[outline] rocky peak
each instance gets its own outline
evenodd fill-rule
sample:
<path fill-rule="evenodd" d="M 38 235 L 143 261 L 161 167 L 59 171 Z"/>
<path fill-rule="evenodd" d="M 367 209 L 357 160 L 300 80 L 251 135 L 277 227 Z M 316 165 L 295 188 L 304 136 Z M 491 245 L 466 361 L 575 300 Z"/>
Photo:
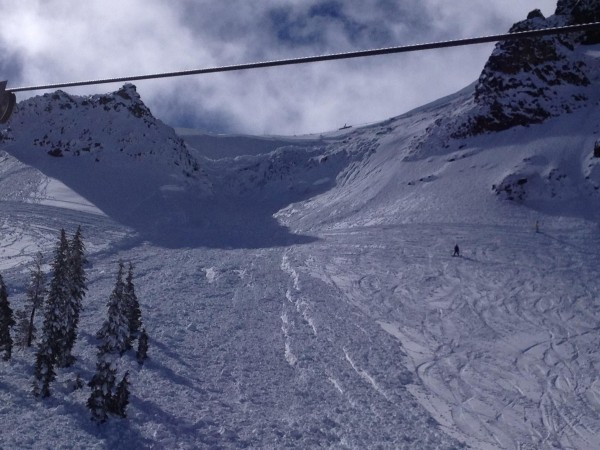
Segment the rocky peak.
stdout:
<path fill-rule="evenodd" d="M 97 101 L 105 106 L 106 111 L 113 109 L 117 110 L 123 107 L 127 109 L 132 115 L 138 118 L 148 117 L 152 117 L 151 112 L 143 102 L 137 91 L 135 85 L 128 83 L 114 93 L 97 96 Z"/>
<path fill-rule="evenodd" d="M 589 71 L 581 52 L 577 52 L 577 46 L 586 43 L 592 43 L 594 36 L 584 33 L 558 35 L 503 41 L 498 43 L 483 70 L 476 85 L 474 99 L 474 109 L 455 135 L 462 136 L 490 131 L 499 131 L 519 125 L 525 126 L 541 122 L 550 117 L 574 110 L 583 104 L 588 98 L 585 88 L 591 85 Z M 564 0 L 558 2 L 556 14 L 546 19 L 538 9 L 530 12 L 526 20 L 514 24 L 510 29 L 511 33 L 593 21 L 600 13 L 600 0 Z"/>
<path fill-rule="evenodd" d="M 14 113 L 2 134 L 2 140 L 16 141 L 29 152 L 46 154 L 50 157 L 78 157 L 100 164 L 113 164 L 121 160 L 147 166 L 151 165 L 167 171 L 178 172 L 187 178 L 202 178 L 202 174 L 197 161 L 189 152 L 183 140 L 176 135 L 175 131 L 153 116 L 149 108 L 145 105 L 133 84 L 126 84 L 115 92 L 90 96 L 76 96 L 60 91 L 30 98 L 18 103 Z"/>
<path fill-rule="evenodd" d="M 545 18 L 543 14 L 540 9 L 535 9 L 530 12 L 527 17 L 527 20 L 531 20 L 537 18 L 544 20 Z"/>

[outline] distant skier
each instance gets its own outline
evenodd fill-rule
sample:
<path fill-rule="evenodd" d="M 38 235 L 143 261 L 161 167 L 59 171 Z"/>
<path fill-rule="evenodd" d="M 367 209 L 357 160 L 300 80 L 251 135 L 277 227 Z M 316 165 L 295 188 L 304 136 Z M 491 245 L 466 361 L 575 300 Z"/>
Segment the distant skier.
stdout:
<path fill-rule="evenodd" d="M 459 245 L 458 247 L 457 243 L 454 248 L 454 252 L 452 256 L 455 257 L 459 257 L 460 255 Z"/>
<path fill-rule="evenodd" d="M 540 232 L 539 227 L 539 222 L 540 221 L 536 220 L 535 225 L 535 232 L 538 233 Z"/>

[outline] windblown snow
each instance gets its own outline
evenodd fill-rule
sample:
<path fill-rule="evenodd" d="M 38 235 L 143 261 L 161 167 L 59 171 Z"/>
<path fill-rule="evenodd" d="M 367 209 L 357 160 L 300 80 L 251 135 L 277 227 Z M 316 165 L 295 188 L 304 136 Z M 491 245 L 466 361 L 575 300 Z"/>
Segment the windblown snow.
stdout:
<path fill-rule="evenodd" d="M 591 449 L 600 447 L 600 304 L 599 159 L 592 156 L 600 135 L 598 94 L 576 110 L 535 125 L 469 137 L 445 139 L 438 121 L 467 104 L 473 88 L 380 124 L 302 137 L 213 136 L 186 130 L 183 141 L 169 128 L 136 106 L 135 89 L 128 85 L 112 101 L 72 97 L 62 93 L 19 104 L 9 129 L 4 131 L 0 167 L 0 266 L 14 310 L 23 306 L 29 266 L 38 250 L 49 260 L 60 229 L 82 226 L 88 254 L 88 286 L 75 353 L 76 368 L 60 371 L 51 398 L 39 402 L 30 394 L 34 350 L 16 349 L 10 362 L 0 362 L 0 413 L 2 448 L 222 448 Z M 90 391 L 71 389 L 76 373 L 88 382 L 94 372 L 96 338 L 120 260 L 133 262 L 144 324 L 150 337 L 149 360 L 142 366 L 126 356 L 122 369 L 130 371 L 131 399 L 126 418 L 95 426 L 84 404 Z M 460 245 L 461 257 L 451 257 L 454 244 Z M 42 112 L 53 104 L 52 115 Z"/>

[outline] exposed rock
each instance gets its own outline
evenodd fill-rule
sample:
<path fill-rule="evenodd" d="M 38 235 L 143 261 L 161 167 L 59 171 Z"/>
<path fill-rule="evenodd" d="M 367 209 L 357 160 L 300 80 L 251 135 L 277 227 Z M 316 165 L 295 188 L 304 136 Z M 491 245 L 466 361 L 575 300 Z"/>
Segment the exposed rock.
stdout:
<path fill-rule="evenodd" d="M 573 10 L 575 6 L 579 1 L 580 0 L 558 0 L 557 7 L 555 13 L 557 15 L 564 15 L 562 16 L 570 15 Z"/>
<path fill-rule="evenodd" d="M 593 35 L 580 33 L 510 40 L 499 42 L 486 64 L 476 85 L 474 99 L 474 108 L 454 133 L 457 137 L 483 133 L 489 131 L 500 131 L 516 126 L 526 126 L 544 121 L 548 118 L 572 111 L 577 108 L 588 98 L 584 88 L 591 84 L 587 66 L 576 49 L 578 45 L 593 42 Z M 512 25 L 510 33 L 592 21 L 600 19 L 600 0 L 575 1 L 565 0 L 558 2 L 556 15 L 546 19 L 538 9 L 530 12 L 527 19 Z"/>
<path fill-rule="evenodd" d="M 566 17 L 566 25 L 591 23 L 600 21 L 600 0 L 559 0 L 555 15 Z M 581 34 L 578 39 L 580 43 L 587 45 L 600 43 L 600 30 L 586 32 Z"/>
<path fill-rule="evenodd" d="M 537 18 L 545 19 L 544 15 L 542 13 L 539 9 L 535 9 L 530 12 L 527 17 L 527 20 L 529 20 Z"/>
<path fill-rule="evenodd" d="M 525 200 L 527 194 L 526 193 L 525 186 L 528 182 L 528 178 L 519 174 L 511 174 L 498 185 L 493 185 L 492 188 L 496 195 L 500 195 L 502 194 L 509 200 L 517 201 L 521 202 Z"/>
<path fill-rule="evenodd" d="M 575 24 L 591 23 L 600 21 L 600 0 L 588 0 L 586 1 L 579 1 L 574 8 L 572 14 L 572 22 Z M 589 45 L 600 43 L 600 30 L 596 29 L 596 30 L 584 33 L 581 39 L 582 44 Z"/>
<path fill-rule="evenodd" d="M 204 177 L 197 161 L 190 153 L 184 141 L 175 134 L 174 130 L 155 118 L 142 100 L 133 84 L 126 84 L 118 90 L 112 93 L 82 97 L 68 94 L 60 90 L 52 93 L 34 97 L 19 103 L 18 107 L 11 119 L 10 128 L 0 135 L 0 141 L 18 139 L 51 156 L 58 157 L 73 157 L 90 158 L 99 162 L 109 161 L 122 157 L 144 164 L 150 164 L 178 172 L 187 178 L 200 179 Z"/>

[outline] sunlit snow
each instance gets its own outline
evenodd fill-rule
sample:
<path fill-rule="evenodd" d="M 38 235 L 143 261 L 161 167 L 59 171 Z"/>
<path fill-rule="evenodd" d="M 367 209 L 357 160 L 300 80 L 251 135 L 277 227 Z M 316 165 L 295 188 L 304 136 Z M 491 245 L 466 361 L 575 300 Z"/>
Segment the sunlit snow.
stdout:
<path fill-rule="evenodd" d="M 298 138 L 218 137 L 187 131 L 188 146 L 178 143 L 171 129 L 158 122 L 129 121 L 114 128 L 92 127 L 102 109 L 61 110 L 52 118 L 72 142 L 82 126 L 104 150 L 56 158 L 31 142 L 50 124 L 12 125 L 13 140 L 3 143 L 0 186 L 0 266 L 14 309 L 23 307 L 29 265 L 39 250 L 49 262 L 60 228 L 74 231 L 81 224 L 88 251 L 89 292 L 85 300 L 74 369 L 60 371 L 50 399 L 37 401 L 30 393 L 34 351 L 18 349 L 10 362 L 0 362 L 0 417 L 3 448 L 274 448 L 539 449 L 600 447 L 600 358 L 598 334 L 600 307 L 599 159 L 591 156 L 600 132 L 598 99 L 575 111 L 533 126 L 445 142 L 430 133 L 437 120 L 460 108 L 471 91 L 467 90 L 400 117 L 367 127 Z M 129 370 L 132 394 L 127 420 L 113 418 L 100 427 L 91 422 L 85 404 L 89 388 L 72 391 L 76 374 L 89 381 L 95 368 L 97 338 L 120 260 L 133 263 L 136 287 L 150 341 L 149 360 L 141 367 L 129 353 L 120 362 L 120 371 Z M 15 118 L 29 118 L 42 107 L 24 106 Z M 452 257 L 454 244 L 460 245 L 461 257 Z"/>

